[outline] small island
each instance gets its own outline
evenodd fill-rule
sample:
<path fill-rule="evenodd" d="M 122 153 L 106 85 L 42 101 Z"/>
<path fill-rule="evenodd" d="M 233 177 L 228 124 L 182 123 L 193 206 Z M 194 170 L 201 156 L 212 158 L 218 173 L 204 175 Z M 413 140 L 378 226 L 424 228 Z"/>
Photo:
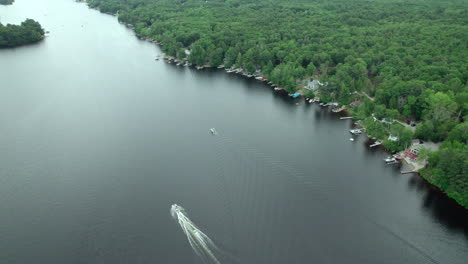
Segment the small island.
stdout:
<path fill-rule="evenodd" d="M 15 1 L 13 0 L 0 0 L 0 4 L 3 5 L 10 5 Z"/>
<path fill-rule="evenodd" d="M 14 25 L 10 24 L 4 25 L 0 23 L 0 48 L 8 48 L 20 46 L 37 42 L 45 38 L 45 32 L 41 25 L 37 22 L 32 19 L 27 19 L 19 25 Z M 1 2 L 6 0 L 0 0 Z"/>

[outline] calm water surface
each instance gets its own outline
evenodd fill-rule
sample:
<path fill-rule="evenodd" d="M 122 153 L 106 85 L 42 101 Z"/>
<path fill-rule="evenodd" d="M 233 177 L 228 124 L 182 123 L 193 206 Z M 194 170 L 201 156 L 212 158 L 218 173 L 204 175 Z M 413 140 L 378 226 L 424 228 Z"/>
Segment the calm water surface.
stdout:
<path fill-rule="evenodd" d="M 162 52 L 155 46 L 135 38 L 133 32 L 118 23 L 115 17 L 99 13 L 71 0 L 16 0 L 14 6 L 0 6 L 1 23 L 18 23 L 28 17 L 37 20 L 50 32 L 50 37 L 36 45 L 0 51 L 0 263 L 16 264 L 111 263 L 199 263 L 180 228 L 168 213 L 172 203 L 185 207 L 190 217 L 229 257 L 223 263 L 251 263 L 256 264 L 289 263 L 465 263 L 468 256 L 468 212 L 427 186 L 417 175 L 400 175 L 399 168 L 384 166 L 382 159 L 387 155 L 380 150 L 369 149 L 364 135 L 351 142 L 348 130 L 353 124 L 316 105 L 307 105 L 301 100 L 292 100 L 255 81 L 213 70 L 202 71 L 170 65 L 153 59 Z M 210 127 L 218 129 L 219 136 L 209 134 Z"/>

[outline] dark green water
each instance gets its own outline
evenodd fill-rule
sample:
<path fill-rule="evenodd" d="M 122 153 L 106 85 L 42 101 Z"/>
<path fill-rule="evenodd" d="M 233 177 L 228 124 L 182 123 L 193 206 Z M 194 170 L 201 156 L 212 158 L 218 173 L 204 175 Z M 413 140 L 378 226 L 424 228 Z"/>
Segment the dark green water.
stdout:
<path fill-rule="evenodd" d="M 37 20 L 50 32 L 50 37 L 36 45 L 0 51 L 0 263 L 16 264 L 111 263 L 199 263 L 178 225 L 168 212 L 173 202 L 185 207 L 191 219 L 230 257 L 223 263 L 283 264 L 289 263 L 464 263 L 468 257 L 468 212 L 425 184 L 417 175 L 401 175 L 398 168 L 384 165 L 382 160 L 387 154 L 377 149 L 369 150 L 366 138 L 361 136 L 351 143 L 348 130 L 352 123 L 316 105 L 307 105 L 301 100 L 294 101 L 255 81 L 213 70 L 202 71 L 170 65 L 153 59 L 161 52 L 155 45 L 136 39 L 132 31 L 117 23 L 117 18 L 99 13 L 71 0 L 16 0 L 13 6 L 0 6 L 0 22 L 16 24 L 29 17 Z M 210 127 L 218 129 L 219 136 L 209 134 Z"/>

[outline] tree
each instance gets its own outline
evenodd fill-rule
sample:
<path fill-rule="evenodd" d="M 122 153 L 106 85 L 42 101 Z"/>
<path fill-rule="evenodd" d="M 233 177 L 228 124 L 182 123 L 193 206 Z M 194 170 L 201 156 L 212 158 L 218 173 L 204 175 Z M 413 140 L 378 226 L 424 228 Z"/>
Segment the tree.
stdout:
<path fill-rule="evenodd" d="M 13 3 L 15 1 L 13 0 L 0 0 L 0 4 L 3 5 L 9 5 Z"/>
<path fill-rule="evenodd" d="M 312 76 L 315 74 L 316 68 L 314 64 L 313 63 L 309 63 L 306 70 L 307 74 L 308 74 Z"/>
<path fill-rule="evenodd" d="M 13 47 L 24 45 L 37 42 L 43 39 L 45 34 L 44 30 L 39 23 L 31 19 L 27 19 L 19 25 L 13 25 L 9 24 L 5 26 L 0 23 L 0 48 Z"/>

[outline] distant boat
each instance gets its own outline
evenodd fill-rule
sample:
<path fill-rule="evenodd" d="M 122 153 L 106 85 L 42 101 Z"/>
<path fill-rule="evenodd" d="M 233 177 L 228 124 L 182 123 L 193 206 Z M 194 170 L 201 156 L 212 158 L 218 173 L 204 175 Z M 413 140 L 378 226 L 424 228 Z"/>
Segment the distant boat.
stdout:
<path fill-rule="evenodd" d="M 362 130 L 360 129 L 353 129 L 349 130 L 350 133 L 354 135 L 358 135 L 362 133 Z"/>
<path fill-rule="evenodd" d="M 216 132 L 215 128 L 211 128 L 210 131 L 213 135 L 217 135 L 217 130 Z"/>
<path fill-rule="evenodd" d="M 354 141 L 354 138 L 350 138 L 350 141 Z"/>
<path fill-rule="evenodd" d="M 396 159 L 393 157 L 390 156 L 385 159 L 384 160 L 386 164 L 393 164 L 398 163 L 397 159 Z"/>

